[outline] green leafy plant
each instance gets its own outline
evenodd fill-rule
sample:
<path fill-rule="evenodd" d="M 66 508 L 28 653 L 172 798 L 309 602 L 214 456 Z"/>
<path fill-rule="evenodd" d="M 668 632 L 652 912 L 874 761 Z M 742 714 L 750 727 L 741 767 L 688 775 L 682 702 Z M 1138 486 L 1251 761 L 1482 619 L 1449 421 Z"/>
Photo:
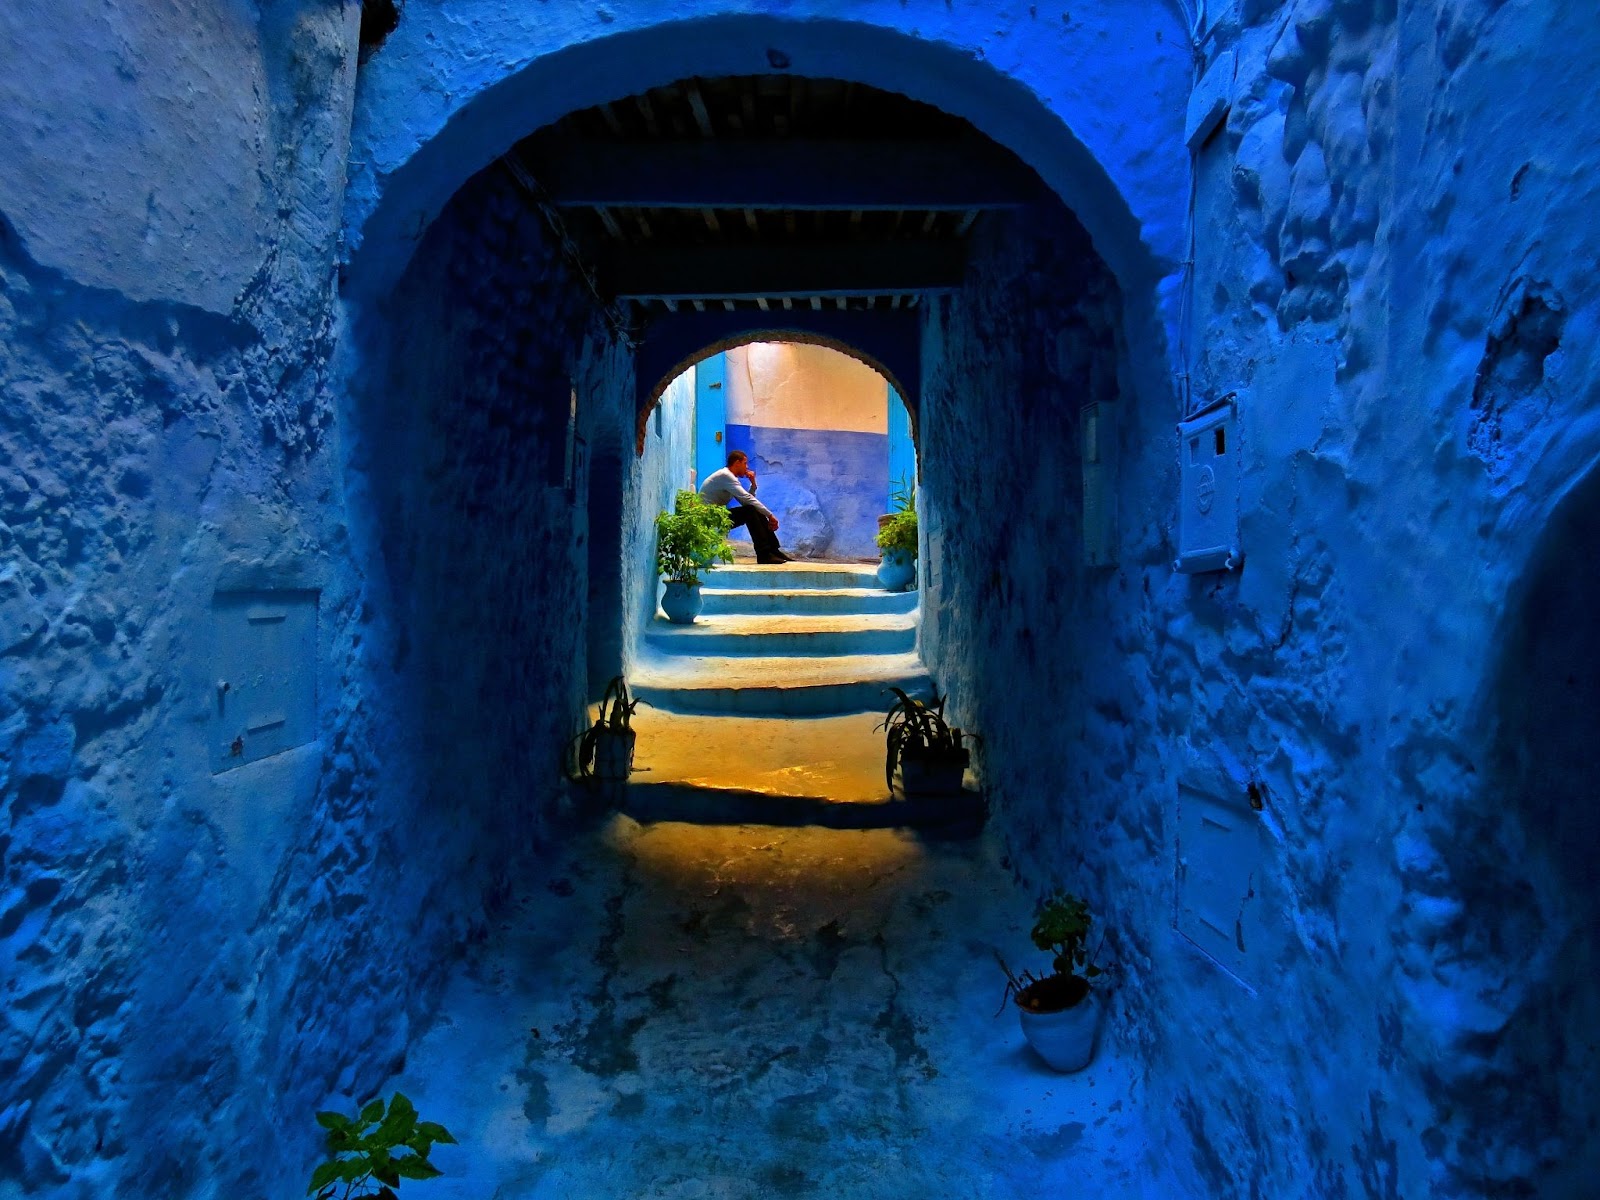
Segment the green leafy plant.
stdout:
<path fill-rule="evenodd" d="M 965 763 L 968 755 L 964 742 L 970 736 L 957 727 L 949 726 L 943 714 L 948 695 L 941 697 L 935 687 L 931 701 L 917 700 L 898 688 L 889 688 L 897 697 L 876 729 L 886 731 L 886 782 L 892 790 L 895 769 L 907 755 L 947 756 Z"/>
<path fill-rule="evenodd" d="M 914 508 L 905 508 L 894 513 L 880 528 L 876 536 L 876 543 L 885 553 L 902 552 L 914 560 L 917 554 L 918 538 L 918 518 Z"/>
<path fill-rule="evenodd" d="M 330 1110 L 316 1113 L 316 1122 L 325 1129 L 328 1159 L 316 1167 L 306 1193 L 320 1200 L 393 1200 L 402 1180 L 421 1180 L 442 1174 L 429 1159 L 434 1144 L 456 1144 L 456 1139 L 440 1124 L 418 1120 L 417 1110 L 404 1094 L 396 1092 L 387 1105 L 380 1097 L 370 1101 L 354 1119 Z"/>
<path fill-rule="evenodd" d="M 607 735 L 625 735 L 631 733 L 631 719 L 638 706 L 648 702 L 632 698 L 624 677 L 619 675 L 609 682 L 604 693 L 594 723 L 582 732 L 575 741 L 577 774 L 579 778 L 588 779 L 593 777 L 601 739 Z"/>
<path fill-rule="evenodd" d="M 1019 1006 L 1032 1012 L 1054 1012 L 1074 1007 L 1089 995 L 1091 980 L 1104 974 L 1087 948 L 1092 919 L 1086 900 L 1060 892 L 1043 903 L 1030 935 L 1035 947 L 1053 956 L 1051 974 L 1038 976 L 1029 971 L 1014 973 L 1000 956 L 995 955 L 1008 981 L 1000 1009 L 1013 996 Z"/>
<path fill-rule="evenodd" d="M 704 502 L 693 490 L 682 490 L 677 493 L 673 512 L 662 511 L 656 518 L 658 571 L 667 582 L 700 583 L 697 572 L 712 569 L 716 562 L 732 562 L 733 550 L 726 536 L 732 526 L 731 516 L 725 508 Z"/>

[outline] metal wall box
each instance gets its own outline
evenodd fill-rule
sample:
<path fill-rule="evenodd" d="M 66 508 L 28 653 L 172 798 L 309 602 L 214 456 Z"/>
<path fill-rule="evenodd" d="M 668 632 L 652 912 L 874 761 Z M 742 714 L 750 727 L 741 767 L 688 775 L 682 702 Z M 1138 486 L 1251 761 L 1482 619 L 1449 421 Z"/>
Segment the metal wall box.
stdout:
<path fill-rule="evenodd" d="M 1117 474 L 1115 407 L 1110 403 L 1098 402 L 1083 406 L 1080 411 L 1082 474 L 1083 561 L 1086 566 L 1111 566 L 1115 562 Z"/>
<path fill-rule="evenodd" d="M 1236 72 L 1236 52 L 1226 50 L 1213 61 L 1196 85 L 1187 107 L 1185 130 L 1185 140 L 1189 150 L 1197 152 L 1222 123 L 1230 108 Z"/>
<path fill-rule="evenodd" d="M 1242 564 L 1238 516 L 1238 454 L 1236 411 L 1232 396 L 1178 424 L 1180 471 L 1179 554 L 1173 569 L 1186 573 L 1236 569 Z"/>
<path fill-rule="evenodd" d="M 1259 818 L 1245 806 L 1231 804 L 1197 789 L 1180 783 L 1178 794 L 1178 832 L 1176 882 L 1178 931 L 1195 946 L 1243 982 L 1249 983 L 1249 947 L 1256 943 L 1259 905 L 1257 882 L 1260 860 Z"/>
<path fill-rule="evenodd" d="M 216 592 L 212 607 L 214 686 L 212 701 L 211 766 L 215 774 L 312 742 L 316 734 L 316 661 L 318 592 L 306 590 Z"/>

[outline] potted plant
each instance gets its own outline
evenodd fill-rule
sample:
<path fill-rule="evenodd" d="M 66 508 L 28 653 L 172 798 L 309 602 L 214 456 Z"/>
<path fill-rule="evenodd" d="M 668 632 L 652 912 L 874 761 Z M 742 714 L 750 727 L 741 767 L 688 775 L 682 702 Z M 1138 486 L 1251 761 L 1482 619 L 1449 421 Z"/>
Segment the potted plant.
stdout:
<path fill-rule="evenodd" d="M 896 510 L 885 517 L 880 517 L 876 542 L 883 554 L 877 575 L 880 586 L 889 591 L 902 591 L 914 583 L 916 576 L 915 561 L 917 556 L 918 528 L 914 491 L 902 481 L 890 494 Z"/>
<path fill-rule="evenodd" d="M 673 512 L 662 511 L 656 518 L 658 570 L 666 585 L 661 607 L 669 620 L 675 623 L 693 623 L 701 609 L 699 571 L 712 569 L 716 562 L 732 562 L 733 550 L 726 536 L 732 525 L 731 517 L 725 508 L 704 502 L 693 490 L 682 490 L 677 493 Z"/>
<path fill-rule="evenodd" d="M 442 1125 L 418 1120 L 416 1109 L 405 1095 L 397 1091 L 387 1105 L 380 1097 L 369 1102 L 354 1119 L 332 1111 L 317 1112 L 315 1121 L 326 1130 L 327 1159 L 315 1168 L 307 1193 L 319 1200 L 394 1200 L 401 1181 L 433 1178 L 442 1174 L 429 1159 L 434 1144 L 456 1144 L 456 1140 Z"/>
<path fill-rule="evenodd" d="M 624 677 L 619 675 L 609 682 L 603 695 L 595 722 L 577 738 L 576 756 L 578 778 L 614 782 L 627 780 L 631 773 L 637 735 L 631 726 L 631 719 L 638 705 L 646 702 L 631 698 Z"/>
<path fill-rule="evenodd" d="M 1014 1000 L 1024 1035 L 1037 1054 L 1056 1071 L 1073 1072 L 1086 1067 L 1092 1059 L 1102 1011 L 1089 982 L 1103 973 L 1086 950 L 1091 918 L 1086 901 L 1069 894 L 1057 894 L 1043 903 L 1030 937 L 1036 947 L 1052 955 L 1052 973 L 1039 978 L 1027 970 L 1015 975 L 1002 959 L 998 959 L 1007 979 L 1005 997 Z"/>
<path fill-rule="evenodd" d="M 902 792 L 907 799 L 961 795 L 963 775 L 970 762 L 970 754 L 964 743 L 968 735 L 945 721 L 944 710 L 947 697 L 941 697 L 935 689 L 931 700 L 926 702 L 913 698 L 899 688 L 890 688 L 896 697 L 879 728 L 886 731 L 886 781 L 892 792 L 898 766 Z"/>

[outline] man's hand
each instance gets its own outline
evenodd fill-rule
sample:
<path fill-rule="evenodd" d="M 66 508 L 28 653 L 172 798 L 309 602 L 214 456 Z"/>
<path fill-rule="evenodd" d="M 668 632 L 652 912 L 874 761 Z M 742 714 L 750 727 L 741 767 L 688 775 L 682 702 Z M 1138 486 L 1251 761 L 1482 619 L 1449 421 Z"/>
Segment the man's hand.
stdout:
<path fill-rule="evenodd" d="M 767 520 L 772 531 L 777 531 L 779 528 L 779 519 L 774 515 L 769 515 Z"/>

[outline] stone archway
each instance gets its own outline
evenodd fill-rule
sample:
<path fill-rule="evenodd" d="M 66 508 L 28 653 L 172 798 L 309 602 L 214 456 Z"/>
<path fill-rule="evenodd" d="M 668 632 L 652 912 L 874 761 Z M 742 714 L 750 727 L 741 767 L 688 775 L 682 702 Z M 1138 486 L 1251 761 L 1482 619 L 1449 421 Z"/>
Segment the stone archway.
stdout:
<path fill-rule="evenodd" d="M 794 6 L 782 19 L 761 12 L 752 0 L 725 1 L 707 12 L 661 20 L 652 5 L 621 5 L 551 21 L 545 13 L 481 4 L 482 15 L 414 9 L 366 67 L 354 117 L 346 218 L 352 294 L 380 294 L 403 268 L 422 233 L 461 184 L 530 132 L 571 112 L 686 77 L 779 72 L 856 81 L 923 101 L 959 116 L 1028 163 L 1079 219 L 1129 297 L 1144 292 L 1183 259 L 1188 164 L 1180 127 L 1193 72 L 1187 30 L 1171 9 L 1129 2 L 1053 24 L 1044 20 L 1000 54 L 990 48 L 994 29 L 986 14 L 945 12 L 916 20 L 897 4 L 863 5 L 852 21 L 838 20 L 820 0 Z M 1132 73 L 1152 84 L 1133 92 L 1121 85 Z"/>
<path fill-rule="evenodd" d="M 905 406 L 915 440 L 917 432 L 917 387 L 920 381 L 918 316 L 911 309 L 895 315 L 904 319 L 879 325 L 859 313 L 843 314 L 845 320 L 829 320 L 841 314 L 785 313 L 785 321 L 755 320 L 760 314 L 737 311 L 702 314 L 711 321 L 691 320 L 646 342 L 640 349 L 635 371 L 638 393 L 635 453 L 643 453 L 650 417 L 673 379 L 714 354 L 759 342 L 774 341 L 820 346 L 839 352 L 867 366 L 883 377 Z M 699 342 L 698 335 L 715 328 L 727 331 L 707 342 Z"/>

